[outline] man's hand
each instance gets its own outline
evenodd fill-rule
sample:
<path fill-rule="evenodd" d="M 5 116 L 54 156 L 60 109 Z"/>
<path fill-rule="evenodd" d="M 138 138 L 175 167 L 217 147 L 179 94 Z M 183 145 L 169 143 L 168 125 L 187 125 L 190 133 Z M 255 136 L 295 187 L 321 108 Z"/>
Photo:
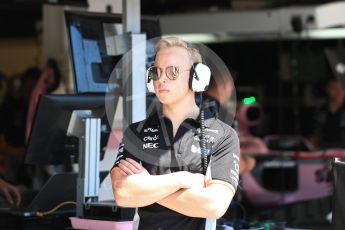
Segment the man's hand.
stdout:
<path fill-rule="evenodd" d="M 146 175 L 150 175 L 146 169 L 140 164 L 132 159 L 128 158 L 124 159 L 126 160 L 120 160 L 120 162 L 118 166 L 122 171 L 120 171 L 121 174 L 126 175 L 139 174 Z"/>
<path fill-rule="evenodd" d="M 0 180 L 0 193 L 4 194 L 3 195 L 10 204 L 19 207 L 20 202 L 21 200 L 21 196 L 17 189 L 13 186 L 1 179 Z"/>
<path fill-rule="evenodd" d="M 118 171 L 123 175 L 131 175 L 135 174 L 146 175 L 150 175 L 148 171 L 140 164 L 134 160 L 130 158 L 126 158 L 125 160 L 121 160 L 118 166 L 121 170 Z M 186 172 L 187 171 L 184 171 L 178 172 L 184 175 L 181 175 L 182 180 L 182 184 L 184 184 L 184 188 L 201 188 L 205 186 L 205 177 L 203 174 Z"/>

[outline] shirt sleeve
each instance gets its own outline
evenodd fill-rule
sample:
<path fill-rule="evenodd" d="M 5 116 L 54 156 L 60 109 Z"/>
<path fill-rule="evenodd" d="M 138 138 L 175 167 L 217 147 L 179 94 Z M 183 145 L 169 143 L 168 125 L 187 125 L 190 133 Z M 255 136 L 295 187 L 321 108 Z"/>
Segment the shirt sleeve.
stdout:
<path fill-rule="evenodd" d="M 219 180 L 227 182 L 231 184 L 236 189 L 238 185 L 239 181 L 239 170 L 240 150 L 239 139 L 237 133 L 233 129 L 229 127 L 224 136 L 216 147 L 213 151 L 210 163 L 211 171 L 211 175 L 213 180 Z"/>
<path fill-rule="evenodd" d="M 121 143 L 120 143 L 117 155 L 116 154 L 116 159 L 113 166 L 112 167 L 109 172 L 111 172 L 113 168 L 117 167 L 121 160 L 123 159 L 130 158 L 139 162 L 139 161 L 131 152 L 128 148 L 130 148 L 130 147 L 126 145 L 129 145 L 124 143 L 128 143 L 128 135 L 129 131 L 130 130 L 126 129 L 124 136 Z"/>

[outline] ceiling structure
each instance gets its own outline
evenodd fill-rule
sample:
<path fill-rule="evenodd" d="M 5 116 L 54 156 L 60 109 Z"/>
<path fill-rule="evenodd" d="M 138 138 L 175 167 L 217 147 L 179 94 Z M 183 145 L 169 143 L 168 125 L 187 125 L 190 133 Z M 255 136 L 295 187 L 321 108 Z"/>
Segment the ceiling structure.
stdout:
<path fill-rule="evenodd" d="M 329 0 L 246 0 L 165 0 L 141 0 L 141 13 L 147 15 L 156 15 L 180 13 L 199 12 L 213 12 L 225 10 L 235 10 L 242 9 L 247 6 L 252 8 L 255 7 L 260 7 L 260 9 L 274 8 L 295 5 L 312 5 L 326 3 L 335 1 Z M 49 2 L 53 3 L 73 5 L 83 5 L 87 4 L 87 0 L 0 0 L 0 38 L 25 37 L 33 37 L 40 33 L 40 26 L 36 23 L 42 19 L 42 4 Z"/>

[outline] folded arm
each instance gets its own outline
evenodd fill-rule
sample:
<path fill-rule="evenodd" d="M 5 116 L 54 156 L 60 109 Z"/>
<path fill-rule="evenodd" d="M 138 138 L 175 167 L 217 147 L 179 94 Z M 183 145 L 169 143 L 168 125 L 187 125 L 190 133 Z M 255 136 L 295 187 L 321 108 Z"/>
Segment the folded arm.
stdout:
<path fill-rule="evenodd" d="M 203 175 L 198 175 L 187 172 L 179 172 L 162 175 L 151 175 L 138 163 L 131 159 L 127 159 L 125 160 L 121 160 L 118 166 L 111 171 L 111 175 L 114 195 L 116 201 L 118 205 L 126 207 L 140 207 L 149 205 L 158 201 L 174 193 L 182 188 L 189 188 L 198 186 L 203 187 Z"/>
<path fill-rule="evenodd" d="M 180 172 L 156 176 L 150 176 L 146 170 L 140 164 L 135 161 L 130 159 L 120 161 L 119 168 L 112 171 L 118 171 L 117 174 L 121 174 L 120 178 L 125 178 L 121 185 L 114 188 L 115 199 L 122 199 L 124 206 L 136 207 L 145 206 L 156 202 L 161 205 L 187 216 L 203 218 L 211 218 L 216 219 L 221 217 L 227 210 L 235 192 L 234 186 L 226 182 L 218 180 L 208 180 L 205 186 L 204 179 L 204 175 L 198 174 L 194 174 L 187 172 Z M 117 183 L 118 179 L 113 178 L 113 185 Z M 126 192 L 126 196 L 116 196 Z M 116 176 L 115 172 L 112 172 L 114 178 Z M 146 183 L 151 183 L 148 187 Z"/>
<path fill-rule="evenodd" d="M 159 204 L 182 214 L 188 216 L 192 217 L 207 218 L 217 219 L 224 215 L 227 210 L 235 192 L 233 186 L 226 182 L 215 180 L 211 180 L 205 188 L 200 188 L 182 189 L 166 197 L 158 202 Z"/>

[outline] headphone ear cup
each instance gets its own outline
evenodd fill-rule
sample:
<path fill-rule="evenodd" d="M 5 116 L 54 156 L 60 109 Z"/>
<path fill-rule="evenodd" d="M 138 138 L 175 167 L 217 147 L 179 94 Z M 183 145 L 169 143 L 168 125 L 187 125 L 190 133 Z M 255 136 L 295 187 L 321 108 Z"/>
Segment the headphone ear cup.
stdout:
<path fill-rule="evenodd" d="M 190 89 L 194 91 L 195 92 L 202 92 L 206 91 L 209 85 L 211 74 L 210 68 L 206 65 L 201 63 L 194 63 L 192 66 L 190 73 L 189 84 Z"/>
<path fill-rule="evenodd" d="M 147 88 L 150 93 L 155 93 L 153 81 L 149 76 L 149 70 L 147 70 L 146 73 L 145 77 L 146 83 Z"/>

